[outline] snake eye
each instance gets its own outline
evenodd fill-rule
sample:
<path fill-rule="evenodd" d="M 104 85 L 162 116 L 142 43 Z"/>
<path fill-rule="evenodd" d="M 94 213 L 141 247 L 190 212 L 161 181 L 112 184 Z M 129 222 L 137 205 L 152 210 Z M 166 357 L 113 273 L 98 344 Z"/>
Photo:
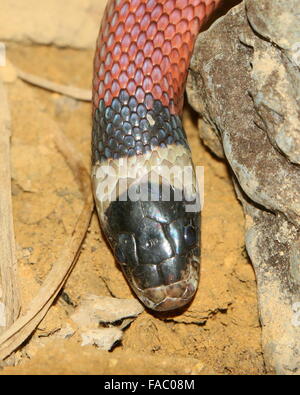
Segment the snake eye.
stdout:
<path fill-rule="evenodd" d="M 120 234 L 118 237 L 118 243 L 115 249 L 115 255 L 119 263 L 123 264 L 126 263 L 128 255 L 128 248 L 130 248 L 130 243 L 131 239 L 130 235 L 126 234 Z"/>
<path fill-rule="evenodd" d="M 138 258 L 136 252 L 136 244 L 135 239 L 133 234 L 125 233 L 121 233 L 117 235 L 117 242 L 114 250 L 115 256 L 117 260 L 122 266 L 126 266 L 126 265 L 134 267 L 138 264 Z"/>
<path fill-rule="evenodd" d="M 123 250 L 118 246 L 115 251 L 115 255 L 119 263 L 125 263 L 126 258 L 125 257 Z"/>
<path fill-rule="evenodd" d="M 195 244 L 196 242 L 196 232 L 194 227 L 190 225 L 189 225 L 185 227 L 184 232 L 184 240 L 186 241 L 187 245 L 191 246 Z"/>

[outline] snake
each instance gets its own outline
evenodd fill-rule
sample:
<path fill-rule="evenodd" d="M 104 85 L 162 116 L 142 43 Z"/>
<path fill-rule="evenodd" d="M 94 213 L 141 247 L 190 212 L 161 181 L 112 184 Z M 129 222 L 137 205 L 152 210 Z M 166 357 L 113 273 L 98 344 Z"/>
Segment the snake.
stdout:
<path fill-rule="evenodd" d="M 92 106 L 92 168 L 91 173 L 93 193 L 101 227 L 132 291 L 147 308 L 156 311 L 172 311 L 187 305 L 192 301 L 198 288 L 200 267 L 200 197 L 195 168 L 191 156 L 191 152 L 182 121 L 184 95 L 189 65 L 198 33 L 219 5 L 221 0 L 108 0 L 103 16 L 97 40 L 94 60 Z"/>

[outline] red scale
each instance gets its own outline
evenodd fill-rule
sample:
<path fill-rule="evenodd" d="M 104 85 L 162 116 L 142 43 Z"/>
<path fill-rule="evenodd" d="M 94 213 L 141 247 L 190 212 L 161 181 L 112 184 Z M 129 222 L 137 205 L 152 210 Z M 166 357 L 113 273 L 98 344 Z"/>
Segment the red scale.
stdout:
<path fill-rule="evenodd" d="M 171 113 L 176 114 L 181 113 L 187 71 L 193 49 L 195 39 L 202 25 L 221 1 L 198 0 L 110 0 L 106 8 L 99 34 L 94 63 L 94 82 L 93 97 L 94 109 L 98 107 L 100 99 L 104 99 L 106 106 L 110 106 L 113 98 L 118 96 L 123 88 L 132 96 L 135 96 L 138 102 L 144 103 L 146 93 L 152 93 L 154 100 L 160 100 L 163 105 L 170 108 Z M 148 107 L 152 103 L 146 103 Z"/>

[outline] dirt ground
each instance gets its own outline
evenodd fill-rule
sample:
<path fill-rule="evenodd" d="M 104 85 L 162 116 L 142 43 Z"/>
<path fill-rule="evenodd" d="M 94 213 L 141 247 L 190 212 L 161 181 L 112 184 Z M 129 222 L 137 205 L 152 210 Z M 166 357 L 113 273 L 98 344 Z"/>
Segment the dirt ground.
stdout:
<path fill-rule="evenodd" d="M 196 374 L 265 374 L 261 345 L 261 331 L 257 309 L 255 276 L 244 248 L 244 219 L 241 207 L 235 195 L 227 166 L 211 155 L 199 141 L 196 116 L 187 106 L 184 115 L 184 123 L 193 154 L 194 163 L 205 167 L 205 200 L 202 215 L 202 262 L 200 287 L 192 304 L 179 315 L 162 316 L 145 311 L 137 317 L 125 331 L 123 338 L 111 351 L 100 350 L 93 346 L 82 346 L 78 333 L 62 338 L 56 333 L 70 322 L 70 316 L 85 295 L 89 294 L 128 298 L 134 297 L 116 263 L 110 250 L 99 229 L 99 223 L 94 213 L 80 256 L 59 297 L 35 332 L 16 354 L 17 366 L 0 369 L 0 374 Z M 59 127 L 72 142 L 86 165 L 90 167 L 91 105 L 86 103 L 38 88 L 17 79 L 6 85 L 12 117 L 12 154 L 14 222 L 16 235 L 19 279 L 21 290 L 22 311 L 26 311 L 26 307 L 36 294 L 50 268 L 60 254 L 67 235 L 71 232 L 82 205 L 82 198 L 76 182 L 63 156 L 58 152 L 53 139 L 53 130 Z M 26 45 L 7 42 L 7 57 L 18 68 L 53 81 L 88 89 L 91 85 L 93 51 L 59 48 L 49 45 Z"/>

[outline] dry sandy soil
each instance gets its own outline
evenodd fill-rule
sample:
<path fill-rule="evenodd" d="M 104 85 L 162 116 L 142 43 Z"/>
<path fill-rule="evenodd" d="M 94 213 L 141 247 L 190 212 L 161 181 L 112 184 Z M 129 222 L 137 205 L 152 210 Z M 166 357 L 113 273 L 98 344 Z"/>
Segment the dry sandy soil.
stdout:
<path fill-rule="evenodd" d="M 184 115 L 184 123 L 192 150 L 195 164 L 205 166 L 205 201 L 202 216 L 202 262 L 200 287 L 192 304 L 178 315 L 162 316 L 146 311 L 139 315 L 124 332 L 123 339 L 110 351 L 99 350 L 94 346 L 82 346 L 79 334 L 75 332 L 72 336 L 63 338 L 57 335 L 60 328 L 65 328 L 75 308 L 87 294 L 110 296 L 118 298 L 134 298 L 100 231 L 97 217 L 94 213 L 80 256 L 60 295 L 32 336 L 16 354 L 16 366 L 2 369 L 0 374 L 90 374 L 94 373 L 105 374 L 205 374 L 265 374 L 260 338 L 261 332 L 257 309 L 255 277 L 244 248 L 244 219 L 241 207 L 235 195 L 227 166 L 212 156 L 199 141 L 196 115 L 187 106 Z M 89 104 L 38 88 L 16 79 L 6 84 L 12 119 L 12 139 L 13 205 L 22 306 L 23 311 L 36 294 L 46 275 L 61 252 L 66 237 L 72 230 L 82 205 L 82 197 L 77 184 L 64 158 L 57 149 L 53 140 L 53 130 L 59 127 L 71 141 L 86 165 L 90 167 L 91 108 Z M 14 65 L 23 70 L 59 83 L 88 89 L 91 85 L 93 49 L 82 49 L 60 48 L 56 45 L 6 41 L 8 58 Z"/>

